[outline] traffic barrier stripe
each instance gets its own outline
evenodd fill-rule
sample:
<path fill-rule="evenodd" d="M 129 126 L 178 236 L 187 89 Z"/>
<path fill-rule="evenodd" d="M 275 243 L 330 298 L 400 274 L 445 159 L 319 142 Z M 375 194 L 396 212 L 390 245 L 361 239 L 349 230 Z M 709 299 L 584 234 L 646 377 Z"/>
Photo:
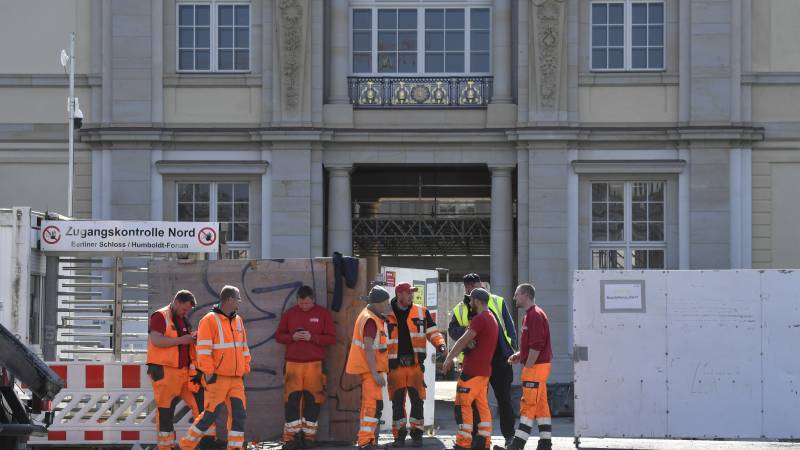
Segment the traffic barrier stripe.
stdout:
<path fill-rule="evenodd" d="M 89 442 L 95 445 L 110 444 L 125 442 L 151 445 L 157 442 L 155 419 L 156 414 L 151 382 L 144 364 L 107 363 L 103 364 L 68 363 L 51 363 L 50 367 L 65 381 L 65 386 L 53 400 L 54 423 L 49 427 L 47 436 L 31 436 L 30 444 L 59 446 Z M 176 432 L 179 437 L 184 434 L 192 422 L 191 410 L 181 401 L 176 408 Z M 35 419 L 41 422 L 44 416 L 40 416 Z"/>
<path fill-rule="evenodd" d="M 146 373 L 146 366 L 142 364 L 121 364 L 117 363 L 99 364 L 71 364 L 53 364 L 49 367 L 65 381 L 64 389 L 78 389 L 82 388 L 91 389 L 122 388 L 135 388 L 150 387 L 149 378 Z"/>

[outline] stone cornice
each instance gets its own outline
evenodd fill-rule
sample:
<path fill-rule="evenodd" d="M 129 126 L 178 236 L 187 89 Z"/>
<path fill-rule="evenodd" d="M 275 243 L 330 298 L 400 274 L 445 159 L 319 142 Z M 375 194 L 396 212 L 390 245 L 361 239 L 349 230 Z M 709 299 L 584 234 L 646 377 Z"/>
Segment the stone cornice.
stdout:
<path fill-rule="evenodd" d="M 294 142 L 403 143 L 503 143 L 516 142 L 520 144 L 537 143 L 658 143 L 689 144 L 703 142 L 722 142 L 729 146 L 764 141 L 764 127 L 711 125 L 667 127 L 650 126 L 632 127 L 585 127 L 569 126 L 468 129 L 342 129 L 307 127 L 275 127 L 269 128 L 247 127 L 193 128 L 115 127 L 86 128 L 80 132 L 80 141 L 86 143 L 138 142 L 158 142 L 251 143 Z"/>
<path fill-rule="evenodd" d="M 538 127 L 513 129 L 508 131 L 509 139 L 513 141 L 544 142 L 564 141 L 579 142 L 668 142 L 689 144 L 693 142 L 707 141 L 748 142 L 756 142 L 764 139 L 764 131 L 763 127 L 743 126 L 711 126 L 659 127 Z"/>
<path fill-rule="evenodd" d="M 57 74 L 0 74 L 0 87 L 68 87 L 68 76 L 65 74 Z M 75 74 L 75 85 L 77 88 L 86 87 L 99 86 L 102 84 L 100 75 Z"/>
<path fill-rule="evenodd" d="M 681 173 L 684 169 L 687 161 L 681 160 L 593 160 L 589 161 L 585 160 L 574 160 L 572 164 L 574 172 L 579 174 L 586 173 Z"/>
<path fill-rule="evenodd" d="M 238 127 L 224 128 L 157 128 L 135 127 L 106 127 L 82 130 L 80 141 L 94 143 L 109 142 L 221 142 L 254 143 L 273 142 L 322 141 L 330 139 L 330 131 L 316 128 L 271 128 L 267 129 Z"/>
<path fill-rule="evenodd" d="M 240 174 L 261 175 L 265 173 L 270 162 L 264 161 L 199 161 L 194 160 L 190 161 L 157 161 L 155 165 L 158 172 L 163 175 L 178 175 L 207 173 L 224 174 Z"/>

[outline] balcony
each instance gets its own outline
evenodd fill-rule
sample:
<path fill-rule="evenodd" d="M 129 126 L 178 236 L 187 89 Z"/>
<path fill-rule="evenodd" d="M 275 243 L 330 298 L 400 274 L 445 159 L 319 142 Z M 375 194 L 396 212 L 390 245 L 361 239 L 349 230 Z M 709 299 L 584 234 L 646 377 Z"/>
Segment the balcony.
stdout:
<path fill-rule="evenodd" d="M 357 108 L 485 108 L 492 98 L 492 77 L 392 77 L 348 77 L 350 102 Z"/>

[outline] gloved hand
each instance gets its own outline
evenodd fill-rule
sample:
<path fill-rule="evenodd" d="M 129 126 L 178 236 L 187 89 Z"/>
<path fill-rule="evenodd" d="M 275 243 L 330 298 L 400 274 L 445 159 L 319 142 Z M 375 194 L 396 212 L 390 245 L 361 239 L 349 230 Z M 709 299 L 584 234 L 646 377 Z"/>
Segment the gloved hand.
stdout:
<path fill-rule="evenodd" d="M 447 353 L 447 347 L 444 345 L 440 345 L 436 350 L 436 359 L 440 361 L 443 361 Z"/>
<path fill-rule="evenodd" d="M 198 393 L 201 388 L 201 380 L 203 376 L 203 372 L 196 370 L 194 375 L 190 379 L 190 381 L 188 385 L 189 389 L 192 393 Z"/>

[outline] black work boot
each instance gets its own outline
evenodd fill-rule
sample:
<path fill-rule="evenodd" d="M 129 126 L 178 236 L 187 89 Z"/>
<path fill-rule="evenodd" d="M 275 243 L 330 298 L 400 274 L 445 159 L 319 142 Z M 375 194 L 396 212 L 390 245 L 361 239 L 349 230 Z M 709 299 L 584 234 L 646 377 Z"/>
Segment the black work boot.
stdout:
<path fill-rule="evenodd" d="M 552 443 L 551 439 L 542 439 L 540 438 L 538 442 L 536 450 L 552 450 Z"/>
<path fill-rule="evenodd" d="M 526 441 L 519 438 L 506 439 L 506 443 L 505 447 L 501 447 L 497 445 L 493 446 L 493 450 L 524 450 L 525 445 Z"/>
<path fill-rule="evenodd" d="M 406 428 L 403 428 L 399 429 L 396 437 L 395 438 L 393 444 L 392 442 L 392 447 L 396 448 L 400 448 L 405 446 L 405 441 L 407 434 L 408 433 Z"/>
<path fill-rule="evenodd" d="M 290 441 L 284 442 L 282 446 L 282 450 L 297 450 L 301 448 L 301 442 L 296 438 Z"/>
<path fill-rule="evenodd" d="M 359 446 L 358 449 L 361 450 L 386 450 L 386 446 L 384 445 L 378 445 L 377 442 L 371 442 L 363 446 Z"/>
<path fill-rule="evenodd" d="M 412 440 L 412 447 L 418 448 L 423 446 L 423 430 L 415 428 L 411 430 L 410 435 L 410 436 Z"/>
<path fill-rule="evenodd" d="M 474 436 L 472 442 L 471 446 L 471 450 L 484 450 L 486 447 L 486 441 L 485 437 L 481 436 Z"/>

